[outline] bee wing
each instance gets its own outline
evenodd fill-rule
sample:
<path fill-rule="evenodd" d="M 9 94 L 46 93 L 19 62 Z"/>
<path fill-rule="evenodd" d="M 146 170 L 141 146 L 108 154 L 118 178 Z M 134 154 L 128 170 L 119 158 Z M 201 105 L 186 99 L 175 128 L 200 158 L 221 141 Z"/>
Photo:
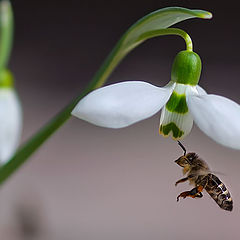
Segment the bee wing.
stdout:
<path fill-rule="evenodd" d="M 227 175 L 221 172 L 216 171 L 212 171 L 210 172 L 216 175 L 226 176 Z"/>

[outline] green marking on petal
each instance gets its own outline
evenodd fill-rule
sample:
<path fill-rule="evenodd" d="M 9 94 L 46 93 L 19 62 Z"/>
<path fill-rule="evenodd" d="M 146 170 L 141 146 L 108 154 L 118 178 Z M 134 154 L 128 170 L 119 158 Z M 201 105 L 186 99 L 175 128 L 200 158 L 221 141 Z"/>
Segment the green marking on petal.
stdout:
<path fill-rule="evenodd" d="M 184 132 L 180 130 L 174 122 L 171 122 L 166 125 L 161 125 L 159 130 L 160 134 L 162 134 L 167 137 L 172 130 L 173 138 L 177 139 L 181 138 L 182 135 L 183 137 Z"/>
<path fill-rule="evenodd" d="M 174 91 L 171 96 L 166 105 L 166 107 L 169 112 L 173 112 L 177 113 L 184 114 L 188 112 L 188 107 L 186 102 L 186 98 L 185 94 L 179 94 Z"/>

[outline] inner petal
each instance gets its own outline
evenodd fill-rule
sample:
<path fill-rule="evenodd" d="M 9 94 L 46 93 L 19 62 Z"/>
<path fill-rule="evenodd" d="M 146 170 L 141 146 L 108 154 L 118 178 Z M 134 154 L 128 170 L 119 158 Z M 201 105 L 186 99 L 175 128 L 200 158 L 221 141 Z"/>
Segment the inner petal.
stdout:
<path fill-rule="evenodd" d="M 191 88 L 193 87 L 187 85 L 181 84 L 176 84 L 175 88 L 170 98 L 164 108 L 162 109 L 160 121 L 159 133 L 165 136 L 170 136 L 174 139 L 176 140 L 181 139 L 188 135 L 192 128 L 193 123 L 193 119 L 190 112 L 189 111 L 186 101 L 186 91 L 190 89 L 187 88 Z"/>

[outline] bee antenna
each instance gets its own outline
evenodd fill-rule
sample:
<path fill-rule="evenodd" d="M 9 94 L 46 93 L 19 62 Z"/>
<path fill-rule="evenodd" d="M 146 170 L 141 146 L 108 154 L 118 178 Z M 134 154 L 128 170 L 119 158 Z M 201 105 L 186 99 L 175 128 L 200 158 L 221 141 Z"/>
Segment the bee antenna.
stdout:
<path fill-rule="evenodd" d="M 184 157 L 186 154 L 186 150 L 182 143 L 179 141 L 178 142 L 178 143 L 183 150 L 184 152 Z"/>

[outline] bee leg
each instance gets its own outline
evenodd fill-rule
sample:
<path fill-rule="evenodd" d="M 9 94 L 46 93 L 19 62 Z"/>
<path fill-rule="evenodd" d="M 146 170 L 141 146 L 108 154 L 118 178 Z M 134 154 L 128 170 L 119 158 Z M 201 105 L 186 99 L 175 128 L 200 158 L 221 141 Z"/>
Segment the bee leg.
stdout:
<path fill-rule="evenodd" d="M 203 188 L 204 187 L 200 186 L 194 188 L 190 191 L 188 191 L 180 193 L 177 197 L 177 200 L 178 202 L 180 197 L 184 198 L 188 197 L 197 198 L 195 197 L 201 198 L 203 196 L 201 192 L 202 192 Z"/>
<path fill-rule="evenodd" d="M 196 194 L 195 198 L 202 198 L 203 196 L 204 195 L 200 192 L 197 194 Z"/>
<path fill-rule="evenodd" d="M 181 179 L 176 182 L 175 185 L 176 186 L 180 183 L 184 182 L 188 180 L 189 180 L 195 176 L 193 175 L 189 175 L 189 176 Z"/>
<path fill-rule="evenodd" d="M 188 177 L 184 178 L 183 178 L 179 180 L 175 183 L 175 187 L 176 186 L 180 183 L 184 182 L 188 180 Z"/>
<path fill-rule="evenodd" d="M 180 197 L 185 198 L 188 196 L 190 196 L 190 191 L 186 191 L 181 193 L 177 196 L 177 200 L 178 202 Z"/>

